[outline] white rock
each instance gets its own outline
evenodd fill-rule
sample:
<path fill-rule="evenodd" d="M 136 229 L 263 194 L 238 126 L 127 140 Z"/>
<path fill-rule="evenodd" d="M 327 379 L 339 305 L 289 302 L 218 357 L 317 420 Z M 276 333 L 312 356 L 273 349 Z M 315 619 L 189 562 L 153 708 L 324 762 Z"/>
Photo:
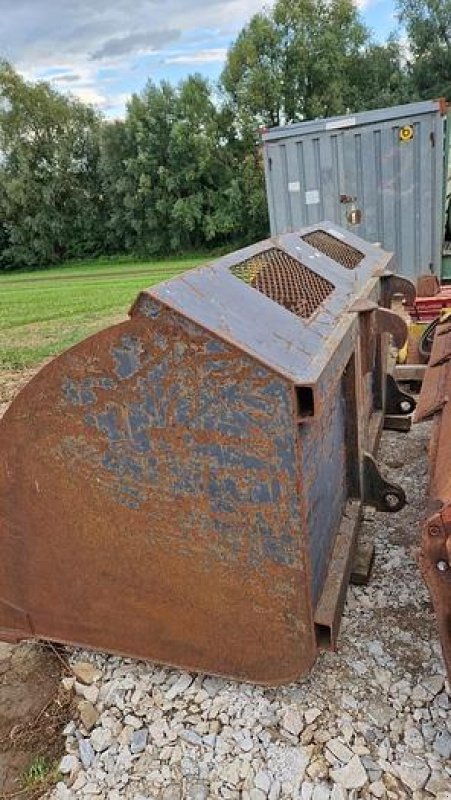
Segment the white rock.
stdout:
<path fill-rule="evenodd" d="M 213 677 L 208 677 L 203 680 L 202 688 L 206 691 L 210 698 L 214 698 L 223 688 L 225 684 L 224 680 L 219 678 Z"/>
<path fill-rule="evenodd" d="M 266 800 L 267 795 L 264 792 L 257 788 L 252 788 L 249 794 L 249 796 L 250 800 Z"/>
<path fill-rule="evenodd" d="M 380 728 L 384 729 L 388 729 L 390 722 L 396 717 L 396 711 L 387 703 L 382 700 L 378 702 L 373 702 L 369 704 L 366 710 L 366 714 L 370 721 Z"/>
<path fill-rule="evenodd" d="M 270 773 L 266 771 L 261 770 L 256 773 L 254 781 L 255 787 L 259 789 L 265 793 L 265 795 L 269 793 L 271 786 L 272 781 Z"/>
<path fill-rule="evenodd" d="M 447 731 L 443 731 L 438 734 L 434 741 L 433 746 L 434 751 L 440 755 L 443 759 L 447 760 L 451 759 L 451 735 Z"/>
<path fill-rule="evenodd" d="M 174 785 L 165 787 L 162 791 L 161 800 L 181 800 L 182 796 L 182 791 L 180 786 Z"/>
<path fill-rule="evenodd" d="M 289 784 L 294 792 L 299 790 L 301 784 L 310 760 L 311 750 L 301 746 L 297 747 L 279 747 L 272 743 L 268 748 L 267 752 L 268 756 L 267 764 L 269 769 L 276 779 L 282 784 Z"/>
<path fill-rule="evenodd" d="M 321 715 L 321 711 L 317 708 L 308 708 L 304 713 L 305 720 L 307 725 L 310 725 L 317 720 L 317 718 Z"/>
<path fill-rule="evenodd" d="M 312 800 L 330 800 L 331 794 L 330 790 L 327 784 L 323 783 L 319 783 L 314 787 L 312 796 Z"/>
<path fill-rule="evenodd" d="M 103 672 L 89 662 L 80 662 L 72 665 L 71 668 L 76 680 L 80 683 L 88 685 L 100 680 Z"/>
<path fill-rule="evenodd" d="M 124 719 L 124 724 L 133 728 L 136 730 L 140 729 L 143 725 L 143 720 L 131 714 L 127 714 Z"/>
<path fill-rule="evenodd" d="M 63 782 L 58 782 L 56 785 L 52 796 L 53 796 L 54 800 L 73 800 L 74 796 L 73 792 L 69 789 L 66 786 Z"/>
<path fill-rule="evenodd" d="M 102 752 L 106 750 L 111 746 L 113 739 L 112 734 L 110 730 L 102 727 L 98 727 L 92 731 L 91 735 L 90 740 L 92 747 L 95 752 Z"/>
<path fill-rule="evenodd" d="M 330 776 L 334 782 L 346 789 L 358 789 L 363 787 L 367 781 L 367 774 L 359 756 L 355 755 L 344 767 L 333 770 L 330 771 Z"/>
<path fill-rule="evenodd" d="M 420 732 L 414 727 L 410 727 L 405 729 L 404 738 L 406 744 L 409 749 L 415 753 L 420 753 L 424 752 L 424 741 L 422 736 Z"/>
<path fill-rule="evenodd" d="M 249 731 L 241 730 L 234 732 L 233 737 L 239 748 L 244 752 L 250 752 L 253 747 L 253 742 Z"/>
<path fill-rule="evenodd" d="M 141 728 L 134 731 L 131 737 L 130 744 L 130 750 L 132 754 L 137 754 L 143 752 L 145 749 L 147 744 L 148 732 L 145 728 Z"/>
<path fill-rule="evenodd" d="M 439 675 L 433 675 L 428 677 L 423 678 L 421 682 L 422 685 L 430 696 L 434 697 L 439 694 L 442 690 L 444 685 L 444 677 Z"/>
<path fill-rule="evenodd" d="M 197 733 L 193 730 L 189 729 L 185 729 L 180 732 L 179 737 L 189 744 L 196 746 L 202 745 L 202 737 Z"/>
<path fill-rule="evenodd" d="M 308 781 L 304 781 L 302 782 L 301 791 L 301 800 L 311 800 L 313 793 L 314 788 L 314 784 L 312 782 Z"/>
<path fill-rule="evenodd" d="M 182 673 L 176 682 L 171 687 L 166 693 L 166 700 L 172 700 L 182 694 L 190 687 L 193 682 L 193 677 L 187 673 Z"/>
<path fill-rule="evenodd" d="M 379 780 L 374 782 L 369 785 L 369 790 L 372 795 L 377 798 L 384 798 L 386 794 L 386 790 L 383 782 Z"/>
<path fill-rule="evenodd" d="M 190 784 L 187 786 L 186 795 L 187 800 L 207 800 L 208 796 L 208 785 L 198 782 L 196 783 Z"/>
<path fill-rule="evenodd" d="M 303 729 L 304 725 L 304 721 L 303 714 L 294 706 L 290 706 L 284 713 L 282 717 L 282 725 L 287 731 L 295 736 L 299 735 Z"/>
<path fill-rule="evenodd" d="M 335 783 L 330 794 L 330 800 L 347 800 L 348 793 L 343 787 Z"/>
<path fill-rule="evenodd" d="M 84 697 L 84 699 L 94 705 L 97 703 L 99 696 L 99 690 L 98 686 L 94 685 L 84 686 L 80 684 L 76 684 L 77 689 L 77 693 Z M 81 691 L 78 690 L 80 686 Z"/>
<path fill-rule="evenodd" d="M 167 737 L 169 733 L 169 728 L 166 719 L 162 718 L 157 720 L 149 726 L 149 735 L 151 739 L 158 747 L 162 747 L 163 745 L 167 743 Z"/>
<path fill-rule="evenodd" d="M 91 744 L 89 740 L 83 738 L 79 740 L 79 747 L 80 759 L 83 766 L 86 771 L 92 764 L 95 758 L 95 754 Z"/>
<path fill-rule="evenodd" d="M 405 759 L 397 769 L 398 774 L 401 780 L 406 786 L 412 790 L 422 789 L 426 784 L 430 774 L 430 769 L 427 763 L 422 759 L 418 757 L 411 757 Z"/>
<path fill-rule="evenodd" d="M 75 775 L 79 771 L 80 767 L 80 763 L 77 757 L 73 755 L 65 755 L 60 762 L 59 766 L 59 770 L 62 775 Z"/>
<path fill-rule="evenodd" d="M 349 762 L 353 756 L 353 751 L 348 747 L 338 738 L 334 738 L 327 741 L 326 748 L 340 761 L 345 764 Z"/>
<path fill-rule="evenodd" d="M 184 777 L 188 777 L 197 776 L 198 772 L 198 767 L 195 761 L 191 758 L 185 755 L 181 760 L 180 766 L 181 768 L 182 774 Z"/>
<path fill-rule="evenodd" d="M 281 793 L 281 785 L 279 781 L 278 780 L 274 780 L 271 785 L 268 797 L 269 799 L 270 800 L 279 800 Z"/>

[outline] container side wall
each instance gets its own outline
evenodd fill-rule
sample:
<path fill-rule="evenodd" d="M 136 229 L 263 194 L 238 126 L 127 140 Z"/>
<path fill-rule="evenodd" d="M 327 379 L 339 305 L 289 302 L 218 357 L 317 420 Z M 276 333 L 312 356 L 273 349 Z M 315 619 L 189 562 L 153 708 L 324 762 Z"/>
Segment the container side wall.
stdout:
<path fill-rule="evenodd" d="M 380 243 L 385 249 L 395 252 L 401 273 L 411 278 L 430 272 L 440 274 L 443 231 L 443 115 L 437 110 L 419 114 L 415 103 L 409 115 L 409 107 L 403 109 L 404 115 L 398 118 L 387 118 L 382 109 L 380 119 L 363 124 L 352 124 L 337 129 L 325 119 L 323 128 L 312 132 L 309 123 L 296 126 L 278 139 L 269 139 L 265 144 L 269 167 L 267 171 L 268 202 L 271 212 L 271 234 L 275 235 L 317 223 L 326 218 L 347 227 L 366 240 Z M 361 224 L 351 224 L 350 214 L 355 208 L 362 212 Z"/>

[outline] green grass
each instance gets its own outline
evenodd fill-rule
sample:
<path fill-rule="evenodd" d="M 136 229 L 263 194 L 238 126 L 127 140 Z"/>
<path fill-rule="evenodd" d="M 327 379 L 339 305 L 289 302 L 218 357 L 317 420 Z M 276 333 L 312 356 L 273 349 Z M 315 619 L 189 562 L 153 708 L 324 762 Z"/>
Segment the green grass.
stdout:
<path fill-rule="evenodd" d="M 45 757 L 36 757 L 26 772 L 23 777 L 23 788 L 30 791 L 32 794 L 40 788 L 48 788 L 62 777 L 59 772 L 57 764 L 51 764 Z"/>
<path fill-rule="evenodd" d="M 46 270 L 0 274 L 0 367 L 4 369 L 19 369 L 33 366 L 47 358 L 53 356 L 98 330 L 126 318 L 129 307 L 140 290 L 172 277 L 208 260 L 206 256 L 191 257 L 149 262 L 116 259 L 90 262 L 80 262 Z"/>

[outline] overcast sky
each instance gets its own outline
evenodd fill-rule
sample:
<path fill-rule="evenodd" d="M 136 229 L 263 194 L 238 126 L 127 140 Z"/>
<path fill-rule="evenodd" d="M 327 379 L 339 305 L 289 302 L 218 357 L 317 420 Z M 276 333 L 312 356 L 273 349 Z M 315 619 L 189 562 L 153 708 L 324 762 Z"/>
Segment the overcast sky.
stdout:
<path fill-rule="evenodd" d="M 176 82 L 191 72 L 197 71 L 214 80 L 219 76 L 228 47 L 244 23 L 268 3 L 261 0 L 0 0 L 0 56 L 8 58 L 28 79 L 42 78 L 53 81 L 55 86 L 97 106 L 109 116 L 121 116 L 127 97 L 134 91 L 140 91 L 148 78 L 158 81 L 163 78 Z M 366 21 L 377 38 L 382 38 L 395 27 L 393 0 L 358 0 Z"/>

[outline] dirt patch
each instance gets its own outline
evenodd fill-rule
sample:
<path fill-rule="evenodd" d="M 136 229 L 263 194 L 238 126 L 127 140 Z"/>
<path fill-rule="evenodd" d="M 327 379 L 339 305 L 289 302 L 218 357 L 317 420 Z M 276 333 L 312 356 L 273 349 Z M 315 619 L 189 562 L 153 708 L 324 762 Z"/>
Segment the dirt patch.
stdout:
<path fill-rule="evenodd" d="M 64 752 L 64 739 L 62 732 L 67 722 L 73 714 L 71 694 L 63 691 L 61 681 L 62 674 L 65 668 L 63 659 L 56 649 L 39 643 L 26 643 L 15 646 L 0 643 L 0 800 L 34 800 L 42 795 L 55 780 L 59 761 Z M 42 366 L 31 369 L 12 371 L 0 370 L 0 418 L 14 397 Z"/>
<path fill-rule="evenodd" d="M 16 370 L 0 370 L 0 418 L 2 417 L 12 400 L 18 393 L 44 365 L 40 364 L 39 366 L 28 369 Z"/>
<path fill-rule="evenodd" d="M 42 795 L 55 780 L 59 761 L 64 753 L 64 741 L 62 730 L 73 713 L 71 694 L 62 689 L 61 678 L 64 668 L 64 662 L 57 650 L 38 643 L 24 643 L 15 647 L 0 643 L 0 800 L 16 799 L 21 800 L 34 800 Z"/>

